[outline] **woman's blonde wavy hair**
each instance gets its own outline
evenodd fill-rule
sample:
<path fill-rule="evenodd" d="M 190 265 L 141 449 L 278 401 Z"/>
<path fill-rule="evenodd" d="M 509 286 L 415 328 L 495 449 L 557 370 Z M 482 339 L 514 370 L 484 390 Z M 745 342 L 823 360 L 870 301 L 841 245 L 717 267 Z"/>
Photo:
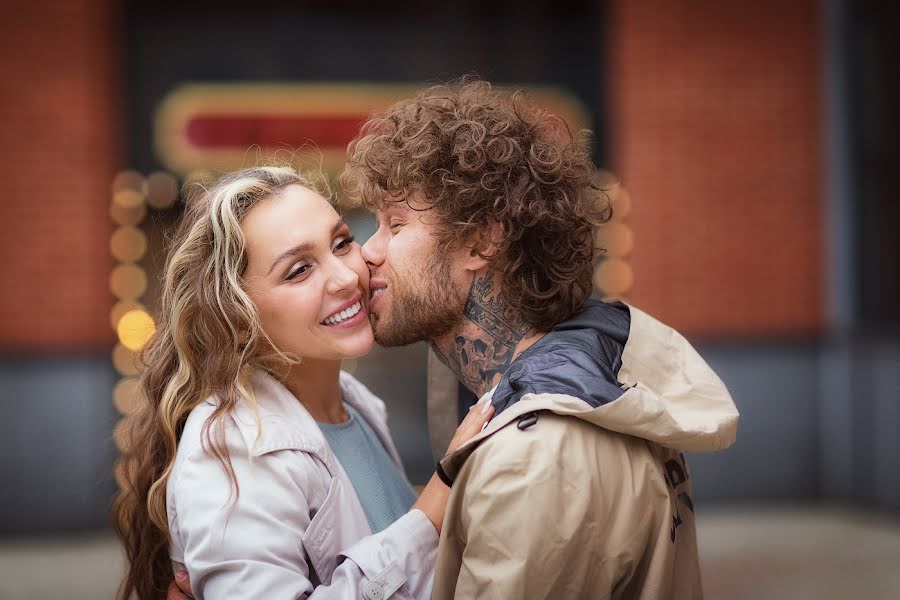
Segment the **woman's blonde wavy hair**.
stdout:
<path fill-rule="evenodd" d="M 141 407 L 122 424 L 122 455 L 115 471 L 120 490 L 113 507 L 114 526 L 125 547 L 128 565 L 118 598 L 154 599 L 164 596 L 173 574 L 168 554 L 169 536 L 165 486 L 174 464 L 179 437 L 191 410 L 214 394 L 218 405 L 203 427 L 203 446 L 222 464 L 233 484 L 234 499 L 240 491 L 224 444 L 222 420 L 242 398 L 256 406 L 247 382 L 251 367 L 275 368 L 276 363 L 286 365 L 296 360 L 277 349 L 260 326 L 256 308 L 242 286 L 242 275 L 247 263 L 241 221 L 254 206 L 293 184 L 315 189 L 320 187 L 288 167 L 254 167 L 227 175 L 209 185 L 196 184 L 188 193 L 186 212 L 171 244 L 165 270 L 157 329 L 142 351 Z"/>

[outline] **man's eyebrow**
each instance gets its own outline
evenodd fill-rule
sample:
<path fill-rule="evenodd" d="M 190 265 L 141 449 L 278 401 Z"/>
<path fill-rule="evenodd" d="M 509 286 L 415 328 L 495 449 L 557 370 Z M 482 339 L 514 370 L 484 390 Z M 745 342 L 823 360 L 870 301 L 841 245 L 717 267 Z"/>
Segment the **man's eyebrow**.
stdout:
<path fill-rule="evenodd" d="M 314 244 L 309 242 L 304 242 L 293 247 L 281 253 L 273 262 L 267 274 L 268 275 L 272 273 L 272 272 L 279 263 L 288 258 L 294 256 L 310 251 L 314 246 Z M 341 228 L 345 226 L 343 219 L 338 219 L 332 228 L 331 235 L 335 235 Z"/>

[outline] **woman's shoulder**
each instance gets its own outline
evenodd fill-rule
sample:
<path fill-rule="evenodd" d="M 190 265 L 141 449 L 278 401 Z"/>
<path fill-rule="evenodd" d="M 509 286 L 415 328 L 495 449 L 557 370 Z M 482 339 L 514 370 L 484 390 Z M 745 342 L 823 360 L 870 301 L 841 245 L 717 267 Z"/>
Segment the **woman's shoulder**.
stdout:
<path fill-rule="evenodd" d="M 246 493 L 253 497 L 255 488 L 271 494 L 277 478 L 291 483 L 290 487 L 317 489 L 322 478 L 320 464 L 324 462 L 323 454 L 324 439 L 318 429 L 311 431 L 296 423 L 296 419 L 272 409 L 264 397 L 256 410 L 242 403 L 218 415 L 219 401 L 212 395 L 190 412 L 179 440 L 172 472 L 167 485 L 171 494 L 186 496 L 207 495 L 214 496 L 219 492 L 231 493 L 231 474 Z"/>
<path fill-rule="evenodd" d="M 205 422 L 212 417 L 215 406 L 204 403 L 193 410 L 179 444 L 175 463 L 166 485 L 167 516 L 170 529 L 171 557 L 178 562 L 185 562 L 191 543 L 202 546 L 209 543 L 213 531 L 225 531 L 230 522 L 233 534 L 216 542 L 233 549 L 245 543 L 243 531 L 251 531 L 262 523 L 307 522 L 324 503 L 328 495 L 330 474 L 318 455 L 297 443 L 283 443 L 278 451 L 258 452 L 251 448 L 233 420 L 226 414 L 222 419 L 221 435 L 217 441 L 216 430 L 204 431 Z M 273 429 L 272 421 L 263 424 L 262 432 Z M 216 453 L 222 449 L 219 442 L 224 442 L 224 454 Z M 276 436 L 261 436 L 263 442 Z"/>
<path fill-rule="evenodd" d="M 204 429 L 208 421 L 212 419 L 217 405 L 214 401 L 214 398 L 210 397 L 191 410 L 179 437 L 177 452 L 177 456 L 181 459 L 186 456 L 203 450 L 203 445 Z M 229 428 L 225 427 L 226 436 Z"/>
<path fill-rule="evenodd" d="M 217 402 L 212 396 L 192 409 L 179 436 L 175 459 L 168 483 L 170 493 L 182 487 L 180 483 L 185 472 L 190 472 L 188 479 L 205 478 L 207 474 L 215 478 L 220 469 L 222 455 L 217 452 L 220 448 L 230 461 L 235 459 L 239 460 L 248 452 L 243 438 L 227 413 L 216 417 Z"/>
<path fill-rule="evenodd" d="M 217 414 L 221 401 L 216 395 L 212 395 L 191 410 L 182 432 L 178 449 L 178 456 L 195 456 L 199 453 L 208 454 L 209 441 L 217 440 L 223 444 L 229 455 L 238 454 L 250 457 L 256 457 L 280 450 L 300 450 L 315 453 L 321 452 L 325 441 L 315 421 L 295 398 L 276 380 L 270 375 L 258 371 L 250 377 L 251 399 L 241 398 L 232 408 Z"/>

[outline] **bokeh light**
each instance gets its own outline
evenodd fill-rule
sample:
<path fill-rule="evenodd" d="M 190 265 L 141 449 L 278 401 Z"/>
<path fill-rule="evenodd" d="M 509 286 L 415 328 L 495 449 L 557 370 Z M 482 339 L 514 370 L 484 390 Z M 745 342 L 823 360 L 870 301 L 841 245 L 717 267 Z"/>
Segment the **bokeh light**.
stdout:
<path fill-rule="evenodd" d="M 147 238 L 143 231 L 133 226 L 126 226 L 118 228 L 114 231 L 110 239 L 110 251 L 113 257 L 122 262 L 134 262 L 143 257 L 147 249 Z"/>
<path fill-rule="evenodd" d="M 634 237 L 631 228 L 624 224 L 616 222 L 611 222 L 599 227 L 598 227 L 595 233 L 595 242 L 600 248 L 604 249 L 607 257 L 623 257 L 628 255 L 634 247 Z"/>
<path fill-rule="evenodd" d="M 630 289 L 634 282 L 634 278 L 632 270 L 628 263 L 618 258 L 607 258 L 602 260 L 595 270 L 594 275 L 594 283 L 596 287 L 600 289 L 606 298 L 620 298 Z"/>
<path fill-rule="evenodd" d="M 117 333 L 121 344 L 130 350 L 135 351 L 139 350 L 155 331 L 155 323 L 152 317 L 144 310 L 132 310 L 125 313 L 118 322 Z"/>
<path fill-rule="evenodd" d="M 127 189 L 115 193 L 113 196 L 113 203 L 125 208 L 129 208 L 133 209 L 143 204 L 145 200 L 144 194 L 140 191 Z"/>
<path fill-rule="evenodd" d="M 613 210 L 612 217 L 613 221 L 621 221 L 628 217 L 631 209 L 631 198 L 629 192 L 621 184 L 608 191 Z"/>
<path fill-rule="evenodd" d="M 114 196 L 120 192 L 128 190 L 139 192 L 145 187 L 145 178 L 140 172 L 133 170 L 125 170 L 116 174 L 112 181 L 112 194 Z"/>
<path fill-rule="evenodd" d="M 112 354 L 112 359 L 113 365 L 117 372 L 124 376 L 128 376 L 137 375 L 141 369 L 138 360 L 138 355 L 132 350 L 126 347 L 119 342 L 114 348 Z"/>
<path fill-rule="evenodd" d="M 113 330 L 116 331 L 120 320 L 127 312 L 134 310 L 146 310 L 146 307 L 142 304 L 133 300 L 122 300 L 113 305 L 110 311 L 110 323 Z"/>
<path fill-rule="evenodd" d="M 139 379 L 136 377 L 126 377 L 118 382 L 115 387 L 113 393 L 113 398 L 115 407 L 121 414 L 126 415 L 133 413 L 138 408 L 141 395 L 139 385 Z M 116 444 L 119 445 L 119 439 Z"/>
<path fill-rule="evenodd" d="M 110 275 L 109 284 L 111 292 L 118 298 L 124 300 L 134 300 L 141 296 L 146 289 L 147 283 L 147 279 L 145 271 L 141 268 L 132 264 L 123 264 L 115 267 Z"/>
<path fill-rule="evenodd" d="M 159 171 L 148 176 L 146 182 L 146 200 L 147 204 L 156 209 L 165 209 L 170 207 L 176 200 L 178 196 L 178 182 L 176 178 L 167 172 Z"/>
<path fill-rule="evenodd" d="M 135 226 L 141 223 L 146 215 L 147 210 L 146 205 L 142 202 L 134 206 L 124 206 L 115 202 L 110 202 L 110 217 L 116 224 L 124 226 Z"/>

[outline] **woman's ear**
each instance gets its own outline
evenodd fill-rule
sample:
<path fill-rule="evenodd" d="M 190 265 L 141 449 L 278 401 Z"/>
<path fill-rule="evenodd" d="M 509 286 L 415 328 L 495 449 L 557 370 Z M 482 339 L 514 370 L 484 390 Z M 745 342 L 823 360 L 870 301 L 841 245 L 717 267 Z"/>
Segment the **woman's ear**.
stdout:
<path fill-rule="evenodd" d="M 243 352 L 246 348 L 249 341 L 250 335 L 249 329 L 238 335 L 237 344 L 237 352 Z"/>

